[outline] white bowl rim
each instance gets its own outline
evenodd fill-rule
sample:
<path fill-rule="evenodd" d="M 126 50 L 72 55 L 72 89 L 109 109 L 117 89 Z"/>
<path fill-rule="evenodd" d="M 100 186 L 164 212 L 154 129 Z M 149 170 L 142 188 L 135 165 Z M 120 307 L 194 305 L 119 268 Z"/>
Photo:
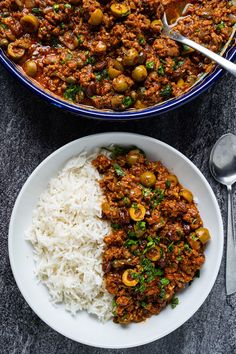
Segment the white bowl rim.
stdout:
<path fill-rule="evenodd" d="M 16 267 L 13 255 L 13 239 L 12 232 L 16 211 L 21 199 L 21 197 L 33 178 L 44 165 L 56 155 L 60 154 L 64 150 L 76 144 L 80 141 L 81 142 L 98 137 L 116 135 L 117 137 L 126 136 L 128 141 L 128 137 L 139 137 L 148 141 L 157 143 L 178 155 L 188 163 L 198 176 L 204 183 L 207 188 L 216 209 L 217 213 L 216 217 L 219 219 L 220 229 L 219 233 L 223 236 L 222 237 L 219 242 L 220 248 L 218 257 L 216 261 L 214 270 L 208 284 L 208 289 L 205 291 L 197 305 L 194 305 L 189 313 L 183 316 L 180 321 L 170 326 L 170 330 L 167 331 L 160 336 L 156 336 L 151 339 L 139 341 L 131 345 L 122 344 L 116 345 L 95 345 L 99 348 L 114 349 L 123 349 L 141 346 L 162 338 L 171 333 L 181 326 L 196 313 L 202 305 L 210 293 L 215 282 L 219 271 L 223 255 L 224 237 L 223 239 L 224 233 L 222 217 L 218 203 L 214 193 L 209 183 L 199 169 L 182 153 L 168 144 L 149 136 L 134 133 L 122 132 L 108 132 L 104 133 L 92 134 L 72 141 L 64 145 L 49 155 L 35 168 L 21 188 L 14 205 L 9 224 L 8 241 L 8 248 L 10 264 L 15 281 L 23 297 L 29 306 L 43 322 L 56 331 L 64 336 L 77 342 L 83 344 L 95 347 L 94 341 L 93 343 L 86 341 L 79 340 L 71 335 L 66 334 L 58 328 L 50 323 L 40 311 L 35 307 L 34 302 L 28 297 L 27 292 L 21 285 L 20 281 L 16 276 Z"/>

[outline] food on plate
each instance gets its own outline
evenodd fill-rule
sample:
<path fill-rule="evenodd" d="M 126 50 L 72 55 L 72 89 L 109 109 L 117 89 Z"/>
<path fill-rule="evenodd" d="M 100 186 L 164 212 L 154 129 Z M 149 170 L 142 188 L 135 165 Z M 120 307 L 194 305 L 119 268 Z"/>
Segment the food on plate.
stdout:
<path fill-rule="evenodd" d="M 177 43 L 162 35 L 162 17 L 165 9 L 174 4 L 177 11 L 173 15 L 178 17 L 180 13 L 178 4 L 187 1 L 165 0 L 127 0 L 123 1 L 69 0 L 54 1 L 50 0 L 1 0 L 0 5 L 0 45 L 6 52 L 8 57 L 20 66 L 25 73 L 45 89 L 60 97 L 78 104 L 82 104 L 102 109 L 106 108 L 121 111 L 131 108 L 140 109 L 154 105 L 184 93 L 198 80 L 201 75 L 210 71 L 213 65 L 211 61 L 188 47 Z M 231 35 L 236 16 L 233 2 L 225 0 L 192 0 L 183 13 L 185 17 L 178 22 L 176 30 L 216 52 L 220 51 Z"/>
<path fill-rule="evenodd" d="M 130 147 L 113 146 L 88 155 L 84 152 L 69 161 L 59 174 L 51 180 L 46 190 L 41 196 L 33 214 L 32 223 L 26 237 L 34 246 L 35 270 L 37 278 L 47 287 L 53 302 L 63 303 L 66 309 L 73 313 L 83 310 L 96 315 L 101 322 L 113 318 L 115 323 L 126 324 L 132 322 L 139 322 L 159 312 L 169 304 L 174 308 L 178 303 L 177 292 L 185 287 L 197 276 L 205 259 L 204 248 L 210 237 L 209 231 L 204 226 L 191 191 L 181 186 L 176 175 L 171 173 L 159 162 L 149 160 L 139 148 Z"/>
<path fill-rule="evenodd" d="M 205 259 L 204 252 L 205 246 L 210 238 L 208 229 L 203 227 L 203 223 L 191 192 L 179 183 L 178 177 L 168 171 L 161 162 L 150 161 L 140 149 L 135 148 L 124 148 L 116 146 L 112 148 L 111 156 L 101 154 L 92 162 L 102 176 L 100 183 L 105 199 L 102 205 L 103 219 L 110 222 L 113 231 L 104 238 L 105 248 L 103 254 L 103 269 L 105 276 L 106 289 L 113 296 L 114 316 L 114 322 L 123 324 L 142 321 L 151 316 L 158 313 L 169 304 L 174 308 L 178 303 L 177 293 L 191 283 L 198 274 Z"/>
<path fill-rule="evenodd" d="M 110 230 L 109 222 L 101 220 L 101 207 L 102 192 L 99 186 L 100 175 L 90 162 L 94 156 L 86 157 L 86 153 L 82 153 L 78 157 L 71 159 L 57 176 L 51 180 L 45 192 L 41 195 L 36 209 L 33 215 L 32 224 L 27 234 L 27 238 L 33 244 L 35 261 L 35 275 L 47 288 L 54 303 L 63 303 L 68 311 L 75 313 L 82 309 L 97 316 L 102 321 L 112 318 L 112 297 L 106 290 L 103 282 L 102 263 L 103 239 Z"/>

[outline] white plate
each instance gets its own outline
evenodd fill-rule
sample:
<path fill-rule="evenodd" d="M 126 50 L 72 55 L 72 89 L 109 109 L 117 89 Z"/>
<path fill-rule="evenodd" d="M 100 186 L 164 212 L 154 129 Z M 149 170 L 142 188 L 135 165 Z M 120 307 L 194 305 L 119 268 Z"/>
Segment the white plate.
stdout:
<path fill-rule="evenodd" d="M 65 336 L 79 342 L 97 347 L 110 348 L 126 348 L 145 344 L 160 338 L 175 330 L 191 317 L 200 307 L 210 292 L 217 276 L 221 261 L 223 249 L 223 228 L 221 216 L 217 201 L 209 184 L 199 170 L 181 153 L 164 143 L 145 136 L 127 133 L 107 133 L 89 136 L 79 139 L 68 144 L 56 151 L 43 161 L 34 171 L 24 185 L 16 201 L 12 214 L 9 230 L 9 253 L 12 270 L 17 284 L 22 294 L 29 305 L 41 319 L 54 329 Z M 78 154 L 83 150 L 90 152 L 96 147 L 110 145 L 111 143 L 127 145 L 136 145 L 145 151 L 149 158 L 161 161 L 167 168 L 178 176 L 181 184 L 192 191 L 199 202 L 198 207 L 205 226 L 209 228 L 212 238 L 206 249 L 206 260 L 201 270 L 201 275 L 199 279 L 195 279 L 191 286 L 178 295 L 180 303 L 174 310 L 169 306 L 158 315 L 154 316 L 142 323 L 123 326 L 115 324 L 111 321 L 105 324 L 100 323 L 93 317 L 84 312 L 78 313 L 77 317 L 73 317 L 60 306 L 55 307 L 50 301 L 47 289 L 42 285 L 37 283 L 34 273 L 34 265 L 31 246 L 24 238 L 25 231 L 31 223 L 32 211 L 36 206 L 39 195 L 45 190 L 50 178 L 56 175 L 70 158 Z"/>

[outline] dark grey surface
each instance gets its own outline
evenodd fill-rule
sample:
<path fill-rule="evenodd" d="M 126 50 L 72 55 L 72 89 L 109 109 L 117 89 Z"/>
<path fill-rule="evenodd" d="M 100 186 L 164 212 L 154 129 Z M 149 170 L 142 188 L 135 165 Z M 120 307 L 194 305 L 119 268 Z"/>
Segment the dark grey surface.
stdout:
<path fill-rule="evenodd" d="M 182 354 L 236 353 L 236 294 L 226 299 L 224 280 L 225 263 L 223 259 L 218 277 L 213 289 L 205 302 L 195 315 L 180 328 L 171 334 L 160 340 L 142 347 L 118 351 L 112 350 L 97 349 L 79 344 L 66 338 L 52 330 L 37 317 L 29 307 L 21 295 L 16 285 L 11 272 L 8 256 L 7 244 L 9 219 L 17 195 L 28 176 L 39 163 L 54 150 L 72 140 L 93 133 L 109 131 L 124 131 L 135 132 L 148 135 L 164 141 L 178 149 L 191 159 L 200 169 L 209 181 L 217 196 L 223 215 L 224 225 L 226 225 L 226 193 L 223 187 L 214 182 L 208 170 L 208 159 L 211 147 L 214 143 L 223 133 L 236 131 L 235 110 L 235 80 L 228 75 L 224 76 L 212 89 L 195 100 L 176 111 L 152 119 L 121 123 L 88 120 L 73 116 L 48 105 L 18 83 L 4 70 L 0 66 L 0 110 L 1 114 L 0 125 L 0 215 L 1 242 L 0 255 L 0 353 L 32 353 L 36 354 L 73 353 L 143 353 Z"/>

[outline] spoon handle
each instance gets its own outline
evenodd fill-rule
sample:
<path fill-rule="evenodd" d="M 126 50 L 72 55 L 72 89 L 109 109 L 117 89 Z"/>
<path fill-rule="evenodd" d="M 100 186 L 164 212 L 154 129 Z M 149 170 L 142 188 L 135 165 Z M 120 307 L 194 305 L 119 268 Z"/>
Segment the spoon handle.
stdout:
<path fill-rule="evenodd" d="M 170 31 L 169 36 L 173 39 L 194 49 L 200 52 L 217 63 L 226 70 L 236 77 L 236 64 L 235 64 L 219 55 L 215 53 L 203 46 L 183 36 L 176 32 Z"/>
<path fill-rule="evenodd" d="M 227 186 L 228 194 L 228 213 L 227 234 L 227 248 L 226 269 L 226 291 L 227 295 L 233 294 L 236 290 L 236 249 L 235 240 L 233 218 L 232 188 L 231 186 Z"/>

